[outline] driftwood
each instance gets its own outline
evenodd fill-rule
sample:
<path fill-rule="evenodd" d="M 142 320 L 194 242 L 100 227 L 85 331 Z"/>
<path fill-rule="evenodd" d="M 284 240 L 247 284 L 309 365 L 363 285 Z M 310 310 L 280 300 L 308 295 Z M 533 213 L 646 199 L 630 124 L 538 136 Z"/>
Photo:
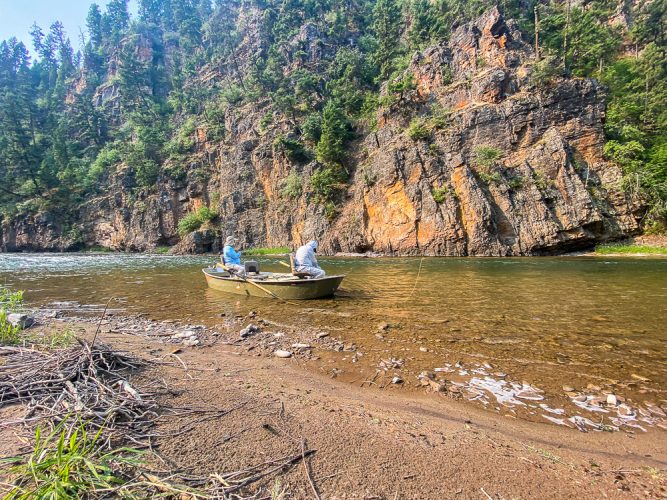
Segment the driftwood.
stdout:
<path fill-rule="evenodd" d="M 5 357 L 7 361 L 0 366 L 0 407 L 19 403 L 27 405 L 27 412 L 23 419 L 0 424 L 7 425 L 45 420 L 54 425 L 72 415 L 95 429 L 103 428 L 103 433 L 112 441 L 123 441 L 128 439 L 135 444 L 146 444 L 144 438 L 157 415 L 158 405 L 152 395 L 140 392 L 123 376 L 144 366 L 146 362 L 121 352 L 115 351 L 109 346 L 98 342 L 93 345 L 81 340 L 77 346 L 64 349 L 45 351 L 20 347 L 0 347 L 0 356 Z"/>
<path fill-rule="evenodd" d="M 83 421 L 89 429 L 100 430 L 109 447 L 132 443 L 135 448 L 145 447 L 153 449 L 153 438 L 170 437 L 188 432 L 203 422 L 223 417 L 230 412 L 245 406 L 248 400 L 226 410 L 212 407 L 194 407 L 160 406 L 157 401 L 158 390 L 151 392 L 141 390 L 130 383 L 129 375 L 152 363 L 137 358 L 127 353 L 113 350 L 110 346 L 99 342 L 92 344 L 80 339 L 75 347 L 47 351 L 22 347 L 0 346 L 0 408 L 15 404 L 24 404 L 27 410 L 23 418 L 0 423 L 4 426 L 25 424 L 31 426 L 41 422 L 54 427 L 64 421 L 73 428 Z M 187 476 L 169 471 L 157 475 L 143 471 L 139 476 L 118 488 L 117 492 L 138 490 L 190 498 L 242 498 L 240 494 L 251 485 L 272 475 L 282 473 L 302 461 L 314 494 L 318 496 L 305 460 L 316 451 L 308 448 L 302 439 L 298 452 L 239 470 L 202 477 Z M 188 423 L 175 432 L 157 433 L 152 428 L 158 420 L 165 418 L 181 418 L 189 415 Z"/>

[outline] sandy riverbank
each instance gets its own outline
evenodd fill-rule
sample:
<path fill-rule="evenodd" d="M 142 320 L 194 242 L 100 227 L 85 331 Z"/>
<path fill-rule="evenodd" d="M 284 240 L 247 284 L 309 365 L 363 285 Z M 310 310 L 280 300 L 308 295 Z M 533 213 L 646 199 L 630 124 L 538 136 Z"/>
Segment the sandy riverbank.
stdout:
<path fill-rule="evenodd" d="M 570 429 L 498 416 L 441 395 L 357 387 L 304 368 L 309 358 L 297 355 L 287 360 L 256 354 L 244 345 L 236 345 L 202 335 L 199 345 L 164 343 L 178 327 L 167 323 L 170 335 L 150 337 L 141 332 L 129 334 L 107 323 L 103 328 L 100 340 L 146 359 L 160 360 L 169 364 L 154 365 L 133 377 L 132 382 L 139 387 L 161 380 L 170 393 L 161 396 L 162 403 L 181 406 L 208 404 L 237 409 L 218 419 L 198 422 L 193 416 L 158 424 L 158 433 L 186 428 L 190 430 L 172 438 L 158 438 L 154 445 L 167 462 L 198 475 L 234 470 L 298 452 L 304 439 L 308 448 L 317 450 L 308 460 L 309 473 L 301 464 L 267 477 L 252 488 L 287 489 L 295 499 L 314 497 L 308 475 L 323 498 L 584 498 L 659 497 L 666 495 L 667 444 L 660 433 L 580 432 Z M 73 321 L 45 320 L 36 332 L 68 328 L 81 337 L 91 337 L 96 322 L 79 319 Z M 0 430 L 0 454 L 6 455 L 22 445 L 17 436 L 26 435 L 22 429 L 9 426 Z M 9 409 L 0 414 L 3 422 L 18 410 Z"/>

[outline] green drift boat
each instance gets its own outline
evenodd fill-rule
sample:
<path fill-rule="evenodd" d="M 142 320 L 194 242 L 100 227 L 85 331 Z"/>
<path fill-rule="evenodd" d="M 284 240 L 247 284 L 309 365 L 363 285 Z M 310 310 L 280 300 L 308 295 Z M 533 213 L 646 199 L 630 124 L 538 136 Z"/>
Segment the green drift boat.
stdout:
<path fill-rule="evenodd" d="M 301 300 L 314 299 L 332 296 L 339 287 L 345 276 L 343 275 L 326 276 L 322 278 L 306 278 L 297 276 L 290 273 L 274 273 L 268 272 L 250 273 L 243 278 L 233 275 L 223 269 L 218 267 L 202 269 L 210 288 L 230 293 L 243 295 L 269 298 L 273 297 L 288 300 Z"/>

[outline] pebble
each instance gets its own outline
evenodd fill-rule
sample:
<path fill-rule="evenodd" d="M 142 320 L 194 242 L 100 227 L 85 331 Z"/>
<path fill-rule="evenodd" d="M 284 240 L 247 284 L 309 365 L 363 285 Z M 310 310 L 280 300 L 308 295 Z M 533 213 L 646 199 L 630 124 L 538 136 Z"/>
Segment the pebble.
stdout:
<path fill-rule="evenodd" d="M 429 349 L 425 347 L 421 347 L 418 349 L 422 352 L 428 352 L 429 350 Z"/>
<path fill-rule="evenodd" d="M 319 339 L 324 338 L 329 336 L 329 333 L 327 332 L 321 332 L 317 334 L 316 337 L 317 338 Z"/>
<path fill-rule="evenodd" d="M 284 350 L 277 350 L 273 352 L 275 356 L 281 358 L 289 358 L 292 356 L 292 352 Z"/>
<path fill-rule="evenodd" d="M 607 405 L 612 406 L 616 406 L 618 402 L 616 396 L 613 394 L 608 394 L 606 400 Z"/>
<path fill-rule="evenodd" d="M 293 348 L 298 349 L 309 349 L 312 347 L 308 344 L 304 343 L 296 343 L 292 345 Z"/>
<path fill-rule="evenodd" d="M 377 330 L 380 331 L 385 331 L 389 329 L 390 327 L 389 323 L 383 322 L 379 324 L 378 325 Z"/>
<path fill-rule="evenodd" d="M 403 379 L 402 378 L 398 376 L 394 376 L 392 379 L 392 384 L 401 384 L 403 383 Z"/>
<path fill-rule="evenodd" d="M 575 390 L 574 388 L 570 386 L 565 385 L 563 386 L 562 387 L 563 391 L 567 393 L 568 392 L 575 392 Z"/>

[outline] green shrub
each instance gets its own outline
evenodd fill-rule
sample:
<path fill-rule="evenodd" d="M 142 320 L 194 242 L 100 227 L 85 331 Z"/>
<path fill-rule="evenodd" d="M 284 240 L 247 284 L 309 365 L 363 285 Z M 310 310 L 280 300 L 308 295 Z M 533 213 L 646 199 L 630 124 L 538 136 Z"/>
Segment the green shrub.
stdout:
<path fill-rule="evenodd" d="M 431 116 L 429 119 L 429 127 L 437 129 L 443 129 L 447 127 L 450 123 L 450 116 L 451 112 L 447 109 L 439 105 L 436 104 L 431 107 Z"/>
<path fill-rule="evenodd" d="M 190 213 L 185 216 L 179 221 L 177 229 L 180 236 L 182 237 L 193 232 L 200 228 L 203 222 L 196 213 Z"/>
<path fill-rule="evenodd" d="M 538 190 L 544 193 L 550 191 L 553 186 L 553 181 L 546 177 L 542 172 L 534 171 L 532 177 L 533 177 L 533 181 Z"/>
<path fill-rule="evenodd" d="M 301 127 L 304 139 L 312 143 L 316 143 L 320 140 L 322 131 L 322 119 L 319 113 L 311 114 L 306 118 Z"/>
<path fill-rule="evenodd" d="M 508 185 L 511 189 L 516 190 L 520 189 L 523 186 L 524 182 L 524 178 L 519 175 L 515 175 L 510 177 L 507 181 Z"/>
<path fill-rule="evenodd" d="M 300 176 L 293 170 L 283 182 L 282 187 L 280 193 L 285 198 L 289 198 L 294 199 L 299 197 L 302 193 L 302 180 Z"/>
<path fill-rule="evenodd" d="M 332 201 L 327 201 L 324 205 L 324 214 L 327 220 L 331 221 L 335 218 L 337 211 L 335 203 Z"/>
<path fill-rule="evenodd" d="M 478 172 L 478 174 L 481 180 L 488 185 L 493 183 L 498 184 L 501 182 L 502 178 L 501 174 L 496 171 L 485 171 L 483 170 Z"/>
<path fill-rule="evenodd" d="M 85 182 L 87 186 L 91 186 L 98 182 L 102 176 L 115 166 L 121 162 L 121 155 L 118 149 L 112 144 L 106 146 L 100 151 L 90 167 Z"/>
<path fill-rule="evenodd" d="M 201 206 L 197 212 L 188 214 L 179 221 L 177 228 L 178 233 L 182 237 L 200 228 L 205 222 L 209 222 L 215 219 L 218 215 L 216 212 L 211 210 L 205 206 Z"/>
<path fill-rule="evenodd" d="M 259 124 L 260 128 L 260 129 L 263 133 L 273 121 L 273 115 L 272 111 L 268 110 L 263 116 L 260 120 Z"/>
<path fill-rule="evenodd" d="M 445 86 L 451 84 L 453 81 L 453 72 L 450 66 L 448 65 L 442 65 L 441 68 L 441 80 L 443 85 Z"/>
<path fill-rule="evenodd" d="M 437 187 L 433 188 L 432 193 L 433 198 L 435 202 L 439 204 L 443 203 L 446 199 L 447 194 L 449 193 L 449 190 L 447 186 L 439 186 L 441 187 Z"/>
<path fill-rule="evenodd" d="M 165 151 L 171 158 L 177 158 L 187 153 L 191 152 L 195 144 L 195 136 L 196 126 L 194 118 L 190 118 L 182 124 L 171 139 L 165 146 Z"/>
<path fill-rule="evenodd" d="M 144 158 L 137 161 L 132 161 L 131 165 L 135 170 L 137 182 L 141 187 L 149 187 L 154 186 L 158 179 L 160 169 L 158 164 L 154 160 Z"/>
<path fill-rule="evenodd" d="M 409 72 L 396 79 L 390 81 L 387 86 L 387 95 L 380 99 L 380 106 L 391 106 L 401 101 L 406 95 L 408 93 L 416 89 L 416 84 L 413 73 Z"/>
<path fill-rule="evenodd" d="M 174 162 L 166 165 L 163 170 L 165 175 L 172 179 L 176 181 L 182 181 L 186 179 L 187 175 L 186 170 L 184 166 L 181 162 Z"/>
<path fill-rule="evenodd" d="M 430 131 L 426 124 L 424 120 L 419 118 L 414 118 L 411 122 L 408 128 L 408 135 L 413 141 L 426 140 L 430 138 Z"/>
<path fill-rule="evenodd" d="M 278 135 L 273 143 L 274 148 L 279 151 L 283 152 L 288 159 L 293 162 L 305 162 L 310 160 L 311 156 L 307 149 L 305 147 L 300 141 L 286 137 L 282 135 Z"/>
<path fill-rule="evenodd" d="M 214 211 L 205 206 L 202 206 L 197 212 L 197 217 L 203 222 L 201 223 L 212 221 L 219 215 Z"/>
<path fill-rule="evenodd" d="M 503 155 L 502 151 L 496 148 L 489 146 L 480 146 L 475 149 L 474 154 L 476 165 L 484 167 L 489 168 L 493 166 Z"/>
<path fill-rule="evenodd" d="M 551 55 L 547 55 L 532 66 L 531 76 L 532 82 L 538 86 L 543 86 L 556 77 L 562 75 L 563 70 L 558 57 Z"/>
<path fill-rule="evenodd" d="M 240 86 L 236 85 L 231 85 L 227 88 L 221 92 L 221 99 L 229 105 L 234 105 L 239 104 L 243 100 L 244 94 L 243 90 Z"/>
<path fill-rule="evenodd" d="M 319 201 L 326 201 L 331 199 L 335 194 L 336 190 L 340 185 L 340 175 L 333 168 L 325 167 L 317 170 L 311 175 L 309 183 L 312 190 Z"/>

